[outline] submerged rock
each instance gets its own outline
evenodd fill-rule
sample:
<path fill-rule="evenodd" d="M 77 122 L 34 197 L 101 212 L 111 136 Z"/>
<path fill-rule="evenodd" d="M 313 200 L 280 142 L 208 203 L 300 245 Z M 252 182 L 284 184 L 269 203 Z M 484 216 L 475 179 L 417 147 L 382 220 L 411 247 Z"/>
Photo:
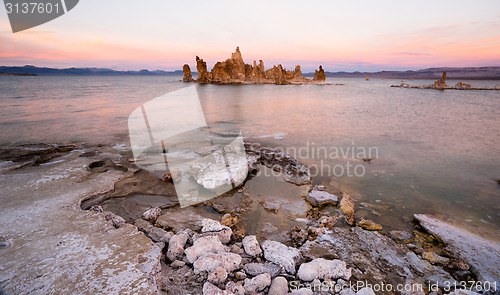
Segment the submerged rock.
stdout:
<path fill-rule="evenodd" d="M 290 274 L 296 274 L 296 265 L 300 262 L 301 258 L 300 252 L 296 249 L 275 241 L 267 240 L 262 243 L 262 247 L 264 254 L 265 259 L 272 262 L 277 264 L 283 266 L 286 271 Z"/>
<path fill-rule="evenodd" d="M 299 269 L 297 275 L 301 280 L 306 281 L 312 281 L 315 279 L 335 279 L 342 278 L 348 280 L 351 276 L 351 270 L 346 268 L 346 262 L 339 260 L 328 260 L 321 258 L 317 258 L 308 263 L 302 264 Z"/>
<path fill-rule="evenodd" d="M 313 189 L 312 191 L 307 194 L 305 198 L 311 205 L 315 206 L 319 206 L 319 207 L 327 205 L 337 205 L 338 201 L 338 197 L 325 191 Z"/>

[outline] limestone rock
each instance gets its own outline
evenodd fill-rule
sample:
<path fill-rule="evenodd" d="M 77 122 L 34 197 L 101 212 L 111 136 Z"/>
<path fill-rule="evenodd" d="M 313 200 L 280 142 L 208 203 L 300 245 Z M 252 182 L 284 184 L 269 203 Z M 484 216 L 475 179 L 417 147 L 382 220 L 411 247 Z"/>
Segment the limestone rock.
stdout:
<path fill-rule="evenodd" d="M 316 81 L 325 81 L 326 79 L 325 73 L 321 65 L 319 66 L 319 70 L 315 70 L 315 72 L 313 80 Z"/>
<path fill-rule="evenodd" d="M 261 251 L 260 245 L 255 235 L 251 235 L 245 237 L 242 242 L 243 243 L 243 247 L 246 253 L 251 256 L 255 257 L 261 255 L 262 253 L 262 249 Z"/>
<path fill-rule="evenodd" d="M 443 72 L 441 79 L 437 80 L 434 84 L 436 88 L 442 88 L 446 87 L 446 77 L 447 73 L 445 72 Z"/>
<path fill-rule="evenodd" d="M 301 260 L 300 252 L 296 249 L 275 241 L 267 240 L 262 243 L 262 247 L 264 254 L 265 259 L 272 262 L 277 264 L 283 266 L 286 271 L 291 274 L 296 274 L 296 267 L 297 263 Z"/>
<path fill-rule="evenodd" d="M 340 209 L 343 213 L 347 214 L 351 214 L 354 213 L 354 206 L 355 206 L 354 202 L 350 196 L 346 193 L 344 191 L 342 199 L 340 202 Z"/>
<path fill-rule="evenodd" d="M 378 230 L 382 230 L 382 225 L 376 223 L 370 220 L 362 218 L 361 220 L 356 223 L 356 225 L 361 227 L 362 228 L 368 230 L 374 230 L 374 231 Z"/>
<path fill-rule="evenodd" d="M 311 205 L 320 207 L 326 205 L 337 205 L 338 201 L 338 197 L 336 195 L 328 193 L 328 192 L 314 189 L 306 195 L 306 199 Z"/>
<path fill-rule="evenodd" d="M 276 278 L 272 280 L 270 288 L 268 294 L 271 295 L 286 295 L 288 292 L 288 281 L 283 277 L 276 277 Z"/>
<path fill-rule="evenodd" d="M 209 282 L 214 284 L 216 285 L 221 284 L 225 282 L 228 276 L 227 270 L 222 267 L 218 266 L 220 267 L 216 267 L 212 272 L 211 271 L 207 278 Z"/>
<path fill-rule="evenodd" d="M 342 278 L 348 280 L 351 275 L 351 270 L 346 268 L 346 263 L 343 261 L 335 259 L 336 260 L 328 260 L 321 258 L 317 258 L 310 262 L 301 265 L 297 274 L 300 279 L 304 281 L 312 281 L 315 279 L 335 279 Z"/>
<path fill-rule="evenodd" d="M 451 255 L 460 259 L 469 265 L 477 275 L 480 281 L 500 281 L 500 256 L 497 254 L 500 253 L 500 243 L 486 239 L 471 233 L 463 229 L 458 228 L 437 219 L 429 215 L 421 214 L 416 214 L 415 217 L 426 230 L 432 234 L 438 237 L 447 244 L 446 251 Z"/>
<path fill-rule="evenodd" d="M 155 207 L 148 210 L 143 213 L 142 218 L 149 221 L 154 222 L 161 214 L 162 213 L 160 208 L 156 207 Z"/>
<path fill-rule="evenodd" d="M 221 242 L 217 236 L 208 236 L 206 237 L 202 237 L 194 241 L 193 245 L 185 250 L 186 258 L 189 263 L 193 263 L 200 257 L 204 254 L 209 253 L 227 252 L 228 250 Z"/>
<path fill-rule="evenodd" d="M 231 281 L 229 281 L 226 285 L 226 291 L 228 291 L 233 293 L 236 295 L 244 295 L 245 291 L 244 287 L 241 285 Z"/>
<path fill-rule="evenodd" d="M 190 82 L 194 81 L 192 77 L 192 73 L 188 64 L 184 64 L 183 67 L 183 81 L 186 82 Z"/>
<path fill-rule="evenodd" d="M 253 294 L 254 292 L 258 292 L 263 290 L 270 285 L 271 285 L 271 277 L 268 273 L 265 273 L 258 275 L 251 279 L 245 279 L 244 288 L 246 293 Z"/>
<path fill-rule="evenodd" d="M 177 234 L 171 237 L 169 243 L 167 253 L 167 257 L 170 261 L 174 261 L 182 258 L 182 256 L 184 253 L 184 247 L 187 241 L 188 237 L 186 234 L 182 233 L 183 234 Z"/>
<path fill-rule="evenodd" d="M 449 259 L 445 257 L 443 257 L 435 253 L 430 251 L 427 251 L 422 253 L 422 258 L 428 261 L 433 264 L 438 264 L 446 266 L 449 262 Z"/>
<path fill-rule="evenodd" d="M 197 56 L 196 57 L 197 66 L 198 76 L 196 82 L 203 83 L 210 83 L 212 79 L 211 74 L 207 70 L 206 62 L 205 62 Z"/>
<path fill-rule="evenodd" d="M 270 274 L 272 278 L 276 277 L 281 271 L 282 268 L 278 265 L 272 263 L 266 262 L 268 263 L 248 263 L 244 265 L 243 269 L 245 273 L 251 276 L 256 276 L 263 273 L 268 273 Z"/>
<path fill-rule="evenodd" d="M 109 211 L 105 211 L 103 212 L 105 220 L 114 227 L 116 228 L 120 226 L 120 224 L 126 223 L 125 222 L 125 221 L 122 217 L 115 214 Z"/>
<path fill-rule="evenodd" d="M 239 268 L 242 260 L 241 256 L 237 254 L 231 253 L 221 252 L 223 253 L 207 253 L 202 256 L 193 264 L 195 273 L 203 272 L 211 272 L 218 267 L 224 268 L 227 272 L 231 272 Z"/>
<path fill-rule="evenodd" d="M 203 295 L 234 295 L 233 293 L 226 290 L 219 289 L 218 287 L 209 282 L 206 282 L 203 286 Z"/>
<path fill-rule="evenodd" d="M 149 222 L 142 219 L 137 219 L 134 224 L 138 229 L 146 234 L 149 238 L 155 242 L 161 242 L 168 243 L 174 234 L 170 231 L 166 231 L 160 228 L 154 226 L 150 223 Z"/>

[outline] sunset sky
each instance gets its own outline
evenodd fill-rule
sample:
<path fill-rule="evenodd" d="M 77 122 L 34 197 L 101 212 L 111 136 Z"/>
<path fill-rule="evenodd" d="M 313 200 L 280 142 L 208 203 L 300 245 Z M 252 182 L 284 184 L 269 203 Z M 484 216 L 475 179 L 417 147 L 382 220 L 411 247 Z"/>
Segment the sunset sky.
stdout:
<path fill-rule="evenodd" d="M 238 45 L 246 62 L 262 59 L 266 67 L 280 63 L 289 69 L 300 63 L 304 72 L 312 71 L 321 63 L 327 71 L 367 71 L 413 69 L 444 66 L 500 66 L 500 0 L 468 1 L 236 1 L 180 1 L 82 0 L 75 8 L 60 18 L 29 30 L 12 34 L 5 7 L 0 7 L 0 65 L 32 65 L 54 67 L 104 67 L 122 70 L 154 69 L 177 70 L 186 62 L 195 68 L 195 55 L 205 58 L 210 68 L 216 61 L 227 59 Z"/>

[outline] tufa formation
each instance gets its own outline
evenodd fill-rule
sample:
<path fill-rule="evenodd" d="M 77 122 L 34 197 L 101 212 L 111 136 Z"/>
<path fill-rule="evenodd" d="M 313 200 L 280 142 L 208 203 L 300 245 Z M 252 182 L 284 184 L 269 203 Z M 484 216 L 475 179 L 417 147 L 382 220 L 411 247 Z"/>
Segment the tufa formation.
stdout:
<path fill-rule="evenodd" d="M 287 70 L 280 64 L 265 71 L 263 61 L 259 59 L 259 63 L 253 60 L 253 65 L 245 64 L 238 46 L 236 50 L 229 59 L 222 62 L 217 62 L 209 73 L 205 61 L 196 56 L 197 69 L 198 73 L 198 78 L 193 80 L 191 71 L 188 64 L 183 65 L 183 81 L 187 82 L 191 82 L 219 84 L 275 84 L 279 85 L 296 84 L 325 84 L 325 73 L 321 65 L 315 72 L 314 78 L 311 80 L 302 76 L 301 68 L 298 64 L 293 71 Z"/>

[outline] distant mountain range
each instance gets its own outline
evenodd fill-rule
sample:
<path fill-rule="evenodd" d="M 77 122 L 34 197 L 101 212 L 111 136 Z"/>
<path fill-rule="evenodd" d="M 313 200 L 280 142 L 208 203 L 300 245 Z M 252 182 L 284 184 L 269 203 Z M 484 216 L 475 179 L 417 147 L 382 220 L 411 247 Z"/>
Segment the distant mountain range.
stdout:
<path fill-rule="evenodd" d="M 182 70 L 172 71 L 155 70 L 155 71 L 144 70 L 136 71 L 120 71 L 104 68 L 71 68 L 61 69 L 42 67 L 38 67 L 30 65 L 24 66 L 0 66 L 0 74 L 7 75 L 34 75 L 45 76 L 68 75 L 78 75 L 76 76 L 85 75 L 178 75 L 182 75 Z"/>
<path fill-rule="evenodd" d="M 393 79 L 439 79 L 442 75 L 443 72 L 447 72 L 447 79 L 476 80 L 500 80 L 500 66 L 494 66 L 492 67 L 448 67 L 430 68 L 418 70 L 396 71 L 365 72 L 325 72 L 326 77 L 345 77 L 349 78 L 354 77 L 382 78 Z M 308 72 L 307 76 L 315 75 Z"/>
<path fill-rule="evenodd" d="M 439 79 L 444 71 L 447 71 L 447 79 L 476 80 L 500 80 L 500 66 L 494 66 L 492 67 L 447 67 L 431 68 L 418 70 L 396 71 L 364 72 L 325 72 L 326 77 L 366 78 L 407 79 Z M 72 75 L 76 76 L 85 75 L 182 75 L 182 70 L 170 71 L 157 70 L 151 71 L 147 70 L 133 71 L 120 71 L 103 68 L 73 68 L 59 69 L 27 65 L 25 66 L 0 66 L 0 75 L 37 75 L 41 76 Z M 315 73 L 305 73 L 304 76 L 313 76 Z M 198 74 L 193 71 L 193 75 Z"/>

